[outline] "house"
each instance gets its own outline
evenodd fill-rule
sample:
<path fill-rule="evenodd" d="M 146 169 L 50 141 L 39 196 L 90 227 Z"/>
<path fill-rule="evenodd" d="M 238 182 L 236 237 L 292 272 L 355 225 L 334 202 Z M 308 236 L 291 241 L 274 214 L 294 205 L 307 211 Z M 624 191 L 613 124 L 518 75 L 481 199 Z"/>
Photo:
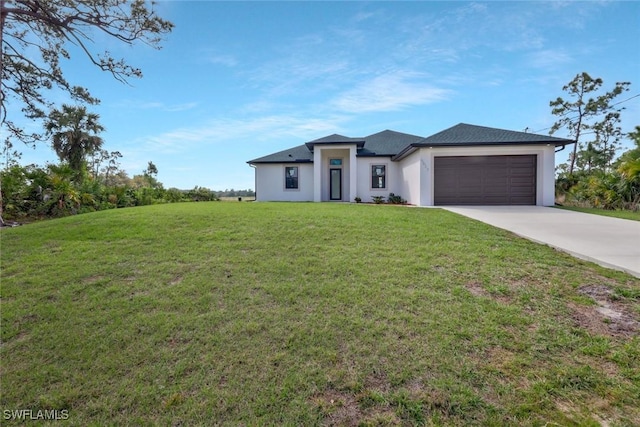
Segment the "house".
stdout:
<path fill-rule="evenodd" d="M 411 204 L 419 206 L 450 205 L 538 205 L 547 206 L 554 205 L 555 153 L 575 141 L 554 137 L 485 127 L 461 123 L 426 138 L 388 130 L 360 138 L 355 138 L 334 134 L 282 151 L 248 161 L 255 170 L 256 201 L 353 201 L 357 197 L 368 203 L 375 196 L 387 197 L 391 193 L 401 196 Z"/>

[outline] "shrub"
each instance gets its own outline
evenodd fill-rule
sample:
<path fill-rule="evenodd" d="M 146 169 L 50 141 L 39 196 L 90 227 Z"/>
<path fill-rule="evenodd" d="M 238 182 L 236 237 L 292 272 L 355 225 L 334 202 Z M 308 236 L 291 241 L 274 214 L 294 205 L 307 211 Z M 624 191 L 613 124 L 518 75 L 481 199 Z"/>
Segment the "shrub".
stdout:
<path fill-rule="evenodd" d="M 390 193 L 388 197 L 388 203 L 393 204 L 405 204 L 406 202 L 406 200 L 402 199 L 402 197 L 393 193 Z"/>
<path fill-rule="evenodd" d="M 382 196 L 372 196 L 372 199 L 375 204 L 380 204 L 384 203 L 384 197 Z"/>

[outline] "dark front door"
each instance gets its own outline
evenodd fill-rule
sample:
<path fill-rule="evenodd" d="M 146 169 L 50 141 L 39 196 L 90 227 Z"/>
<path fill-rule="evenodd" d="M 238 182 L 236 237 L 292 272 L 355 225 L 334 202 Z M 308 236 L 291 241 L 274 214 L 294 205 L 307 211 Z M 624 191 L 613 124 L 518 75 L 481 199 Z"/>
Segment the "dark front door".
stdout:
<path fill-rule="evenodd" d="M 342 169 L 333 169 L 333 167 L 330 171 L 330 200 L 342 200 Z"/>

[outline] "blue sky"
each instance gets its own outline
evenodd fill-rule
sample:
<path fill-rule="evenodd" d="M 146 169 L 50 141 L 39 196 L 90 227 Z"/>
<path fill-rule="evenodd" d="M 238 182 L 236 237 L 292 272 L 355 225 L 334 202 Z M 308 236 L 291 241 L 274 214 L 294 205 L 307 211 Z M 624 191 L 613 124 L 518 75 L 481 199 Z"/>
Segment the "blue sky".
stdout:
<path fill-rule="evenodd" d="M 246 161 L 334 133 L 357 137 L 387 129 L 427 136 L 461 122 L 513 130 L 525 130 L 546 134 L 556 118 L 550 114 L 549 101 L 563 95 L 561 88 L 582 70 L 603 79 L 608 90 L 618 81 L 632 81 L 631 90 L 620 97 L 620 101 L 640 94 L 640 2 L 325 2 L 259 2 L 161 1 L 155 6 L 160 15 L 176 25 L 159 52 L 144 45 L 123 46 L 100 35 L 93 35 L 97 51 L 105 48 L 143 70 L 144 77 L 123 85 L 93 67 L 78 53 L 62 66 L 69 81 L 89 87 L 102 103 L 88 109 L 99 114 L 106 129 L 104 149 L 123 153 L 122 166 L 130 175 L 141 173 L 149 161 L 156 163 L 163 186 L 187 189 L 198 185 L 217 190 L 254 188 L 253 170 Z M 624 102 L 623 130 L 628 131 L 640 124 L 640 96 Z M 53 161 L 57 159 L 49 147 L 41 146 L 34 150 L 22 146 L 23 163 Z M 565 161 L 567 151 L 558 155 L 557 162 Z"/>

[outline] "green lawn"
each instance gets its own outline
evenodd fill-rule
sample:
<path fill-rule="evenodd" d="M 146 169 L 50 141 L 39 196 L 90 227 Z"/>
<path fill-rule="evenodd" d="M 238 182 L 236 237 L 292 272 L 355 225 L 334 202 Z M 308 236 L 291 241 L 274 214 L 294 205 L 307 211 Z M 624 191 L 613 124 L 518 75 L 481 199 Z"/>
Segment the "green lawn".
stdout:
<path fill-rule="evenodd" d="M 596 208 L 591 208 L 568 206 L 556 206 L 557 208 L 587 213 L 618 218 L 631 220 L 640 221 L 640 211 L 636 212 L 628 210 L 607 210 Z"/>
<path fill-rule="evenodd" d="M 208 203 L 164 205 L 99 212 L 1 230 L 1 415 L 6 426 L 7 410 L 68 410 L 67 425 L 438 425 L 640 425 L 640 280 L 574 258 L 491 227 L 442 210 L 356 204 Z"/>

